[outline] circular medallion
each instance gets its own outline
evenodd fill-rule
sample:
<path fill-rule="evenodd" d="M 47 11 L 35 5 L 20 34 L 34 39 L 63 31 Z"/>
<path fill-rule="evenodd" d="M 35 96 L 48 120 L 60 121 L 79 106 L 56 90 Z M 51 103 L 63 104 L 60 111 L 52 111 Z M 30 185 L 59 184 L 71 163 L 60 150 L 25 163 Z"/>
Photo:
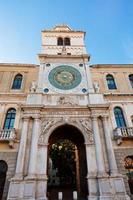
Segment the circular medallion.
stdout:
<path fill-rule="evenodd" d="M 48 78 L 51 84 L 55 87 L 59 89 L 65 90 L 69 90 L 74 88 L 80 84 L 81 80 L 81 73 L 76 69 L 74 67 L 63 65 L 64 66 L 59 66 L 51 70 L 51 72 L 49 74 Z"/>

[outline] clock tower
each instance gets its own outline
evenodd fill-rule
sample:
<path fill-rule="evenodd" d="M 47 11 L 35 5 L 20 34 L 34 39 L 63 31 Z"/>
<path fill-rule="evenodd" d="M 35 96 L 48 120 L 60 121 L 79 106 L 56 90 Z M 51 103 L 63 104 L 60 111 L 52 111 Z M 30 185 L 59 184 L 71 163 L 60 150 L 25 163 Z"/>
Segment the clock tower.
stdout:
<path fill-rule="evenodd" d="M 88 63 L 90 56 L 86 53 L 86 49 L 84 41 L 85 39 L 85 32 L 81 31 L 76 31 L 72 30 L 69 26 L 62 24 L 64 25 L 59 25 L 50 30 L 42 30 L 42 52 L 38 56 L 40 64 L 39 76 L 38 83 L 37 92 L 43 94 L 43 103 L 46 105 L 56 105 L 60 100 L 60 98 L 74 103 L 77 105 L 87 105 L 92 102 L 94 103 L 94 99 L 100 99 L 98 101 L 103 101 L 102 95 L 98 94 L 94 94 L 94 90 L 92 82 L 91 77 L 90 71 Z M 38 97 L 38 104 L 42 103 Z M 47 100 L 48 95 L 50 100 L 51 101 Z M 33 94 L 32 96 L 32 102 L 33 100 Z M 98 96 L 95 98 L 94 95 Z"/>

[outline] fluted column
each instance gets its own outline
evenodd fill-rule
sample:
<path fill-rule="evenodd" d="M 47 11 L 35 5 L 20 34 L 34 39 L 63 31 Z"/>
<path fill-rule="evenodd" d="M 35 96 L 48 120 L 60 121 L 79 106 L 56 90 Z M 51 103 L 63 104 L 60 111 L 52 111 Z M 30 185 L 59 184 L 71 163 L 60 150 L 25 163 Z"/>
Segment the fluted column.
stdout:
<path fill-rule="evenodd" d="M 38 148 L 38 141 L 40 130 L 40 123 L 41 121 L 38 115 L 35 119 L 34 117 L 33 129 L 32 134 L 31 146 L 30 153 L 29 165 L 28 172 L 28 176 L 32 177 L 32 176 L 34 177 L 36 173 L 37 156 Z"/>
<path fill-rule="evenodd" d="M 108 116 L 106 116 L 102 117 L 104 131 L 106 146 L 107 153 L 109 165 L 109 167 L 111 175 L 115 175 L 118 174 L 118 171 L 115 157 L 113 148 L 111 140 L 111 138 L 109 130 L 108 120 Z"/>
<path fill-rule="evenodd" d="M 98 176 L 104 176 L 106 174 L 105 171 L 105 166 L 103 154 L 102 146 L 99 130 L 97 118 L 96 116 L 92 116 L 92 122 L 94 137 L 95 144 L 96 156 L 97 166 L 98 172 Z"/>
<path fill-rule="evenodd" d="M 28 126 L 29 118 L 25 117 L 24 116 L 23 121 L 22 127 L 21 138 L 19 148 L 17 160 L 15 175 L 15 177 L 22 177 L 23 173 L 24 166 L 25 154 L 26 150 L 26 146 L 28 131 Z"/>

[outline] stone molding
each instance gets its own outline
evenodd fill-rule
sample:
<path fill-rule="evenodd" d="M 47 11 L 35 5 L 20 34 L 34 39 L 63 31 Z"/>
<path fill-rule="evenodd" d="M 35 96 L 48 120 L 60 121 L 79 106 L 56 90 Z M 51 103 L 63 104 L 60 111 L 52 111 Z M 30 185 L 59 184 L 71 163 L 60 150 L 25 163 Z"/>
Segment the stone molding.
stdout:
<path fill-rule="evenodd" d="M 39 137 L 39 141 L 38 144 L 41 145 L 47 145 L 48 143 L 48 139 L 51 133 L 58 127 L 66 124 L 71 125 L 78 129 L 83 135 L 85 142 L 86 143 L 90 145 L 90 144 L 94 144 L 93 135 L 91 127 L 91 120 L 88 118 L 81 118 L 83 119 L 77 118 L 73 118 L 68 116 L 64 116 L 64 117 L 55 118 L 51 118 L 47 119 L 45 117 L 42 121 L 41 129 L 41 133 Z"/>
<path fill-rule="evenodd" d="M 63 96 L 59 97 L 59 98 L 57 102 L 58 105 L 65 106 L 76 106 L 79 104 L 74 100 L 76 99 L 68 97 Z"/>

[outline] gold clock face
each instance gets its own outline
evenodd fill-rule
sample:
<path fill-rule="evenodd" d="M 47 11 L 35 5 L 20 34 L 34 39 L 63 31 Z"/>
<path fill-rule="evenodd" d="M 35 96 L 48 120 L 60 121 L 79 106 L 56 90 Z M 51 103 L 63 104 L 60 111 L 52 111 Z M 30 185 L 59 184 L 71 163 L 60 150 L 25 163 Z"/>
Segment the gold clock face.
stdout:
<path fill-rule="evenodd" d="M 66 84 L 66 85 L 71 83 L 72 81 L 73 83 L 74 78 L 73 74 L 71 72 L 67 71 L 62 71 L 58 73 L 55 78 L 57 81 L 58 82 L 62 84 Z"/>
<path fill-rule="evenodd" d="M 78 86 L 80 84 L 82 77 L 81 78 L 81 73 L 75 68 L 71 66 L 63 65 L 61 66 L 59 66 L 51 70 L 51 72 L 49 74 L 48 78 L 51 84 L 55 87 L 59 89 L 65 90 L 69 90 L 74 88 Z"/>

